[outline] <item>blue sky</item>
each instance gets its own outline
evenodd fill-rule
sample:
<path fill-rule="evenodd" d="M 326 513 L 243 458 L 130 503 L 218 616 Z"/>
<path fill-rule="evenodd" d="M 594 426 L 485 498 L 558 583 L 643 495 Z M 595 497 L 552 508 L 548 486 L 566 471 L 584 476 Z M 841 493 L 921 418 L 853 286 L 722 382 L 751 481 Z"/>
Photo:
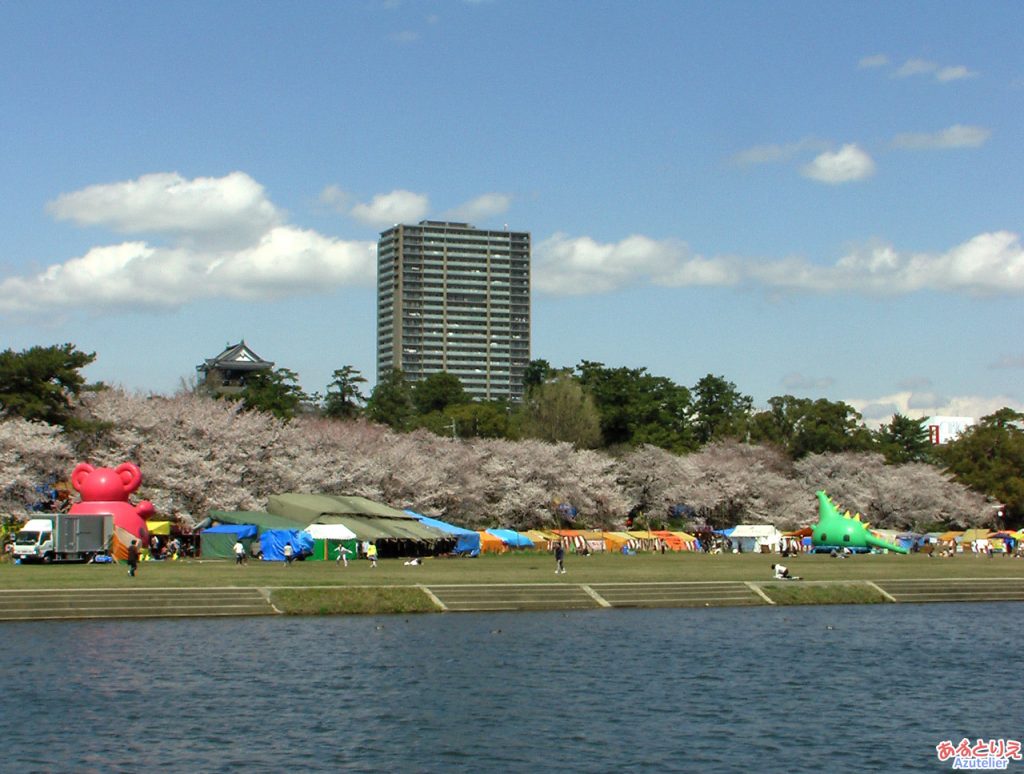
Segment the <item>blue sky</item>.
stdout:
<path fill-rule="evenodd" d="M 321 3 L 0 2 L 0 349 L 69 342 L 99 355 L 85 375 L 144 392 L 171 393 L 206 358 L 243 337 L 259 354 L 299 373 L 304 389 L 324 391 L 333 369 L 352 364 L 373 381 L 375 370 L 374 250 L 378 233 L 393 223 L 445 218 L 533 233 L 533 356 L 560 366 L 587 360 L 647 369 L 690 387 L 707 372 L 725 376 L 760 404 L 782 393 L 849 401 L 873 422 L 903 412 L 979 416 L 1006 405 L 1024 410 L 1024 250 L 1021 239 L 1024 192 L 1024 7 L 1020 3 L 808 2 L 764 3 L 359 0 Z"/>

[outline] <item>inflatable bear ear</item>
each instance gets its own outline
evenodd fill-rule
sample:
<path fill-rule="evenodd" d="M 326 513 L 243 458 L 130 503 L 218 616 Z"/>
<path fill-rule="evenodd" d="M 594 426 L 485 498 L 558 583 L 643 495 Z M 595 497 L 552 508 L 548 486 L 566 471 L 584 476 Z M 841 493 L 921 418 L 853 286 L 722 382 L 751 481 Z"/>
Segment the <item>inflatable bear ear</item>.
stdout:
<path fill-rule="evenodd" d="M 130 493 L 136 490 L 141 483 L 141 471 L 137 466 L 130 462 L 126 462 L 118 466 L 115 470 L 115 472 L 121 480 L 123 484 L 125 492 Z"/>
<path fill-rule="evenodd" d="M 87 463 L 79 463 L 74 469 L 71 478 L 72 485 L 76 491 L 82 492 L 88 478 L 94 470 L 93 466 Z"/>

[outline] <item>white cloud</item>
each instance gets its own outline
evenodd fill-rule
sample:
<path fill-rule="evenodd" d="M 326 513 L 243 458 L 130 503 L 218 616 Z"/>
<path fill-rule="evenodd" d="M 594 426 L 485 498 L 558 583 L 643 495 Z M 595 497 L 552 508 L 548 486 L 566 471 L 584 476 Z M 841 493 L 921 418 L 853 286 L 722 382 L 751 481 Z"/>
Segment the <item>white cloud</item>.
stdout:
<path fill-rule="evenodd" d="M 848 398 L 844 400 L 862 414 L 867 425 L 876 427 L 890 421 L 894 412 L 898 411 L 902 415 L 915 419 L 922 419 L 932 416 L 963 416 L 978 419 L 1006 407 L 1019 411 L 1024 410 L 1024 404 L 1006 396 L 978 396 L 970 395 L 945 398 L 930 394 L 922 395 L 909 391 L 903 391 L 894 394 L 872 398 Z"/>
<path fill-rule="evenodd" d="M 198 251 L 186 248 L 155 248 L 141 241 L 93 248 L 84 255 L 50 267 L 36 276 L 8 278 L 0 283 L 0 311 L 51 313 L 55 308 L 78 308 L 114 312 L 124 308 L 173 308 L 197 300 L 215 298 L 266 300 L 294 295 L 316 293 L 344 285 L 373 283 L 376 247 L 372 242 L 347 242 L 287 226 L 272 228 L 254 245 L 239 251 Z"/>
<path fill-rule="evenodd" d="M 497 215 L 505 213 L 509 209 L 512 199 L 511 195 L 500 193 L 485 193 L 448 211 L 445 215 L 448 219 L 465 222 L 476 223 Z"/>
<path fill-rule="evenodd" d="M 890 245 L 876 245 L 851 252 L 831 266 L 813 265 L 803 261 L 789 261 L 755 264 L 748 267 L 748 272 L 756 281 L 773 288 L 820 292 L 858 292 L 876 295 L 904 294 L 925 290 L 991 295 L 1024 293 L 1024 254 L 1019 235 L 1004 231 L 980 234 L 942 254 L 900 253 Z"/>
<path fill-rule="evenodd" d="M 336 185 L 329 185 L 322 190 L 319 196 L 319 202 L 341 213 L 346 214 L 352 205 L 352 196 L 348 193 Z"/>
<path fill-rule="evenodd" d="M 783 144 L 767 144 L 754 146 L 739 152 L 733 158 L 733 162 L 741 166 L 748 166 L 782 162 L 787 161 L 804 152 L 821 150 L 828 146 L 820 140 L 808 137 L 795 142 Z"/>
<path fill-rule="evenodd" d="M 936 63 L 931 61 L 916 58 L 907 60 L 901 67 L 897 69 L 895 76 L 901 78 L 929 74 L 936 72 L 940 66 Z"/>
<path fill-rule="evenodd" d="M 983 127 L 961 125 L 957 124 L 935 133 L 906 133 L 897 135 L 893 141 L 893 146 L 909 149 L 943 149 L 973 147 L 980 147 L 991 137 L 991 131 Z"/>
<path fill-rule="evenodd" d="M 171 246 L 154 245 L 142 240 L 94 247 L 81 256 L 58 263 L 33 276 L 7 278 L 0 282 L 0 311 L 52 313 L 54 309 L 81 308 L 96 312 L 115 312 L 122 308 L 175 307 L 198 299 L 229 298 L 257 300 L 324 291 L 345 284 L 371 284 L 375 269 L 375 245 L 371 242 L 344 241 L 282 223 L 281 213 L 264 195 L 263 188 L 241 172 L 222 178 L 187 180 L 173 174 L 145 175 L 136 181 L 91 187 L 59 197 L 50 207 L 55 216 L 88 225 L 104 225 L 126 233 L 148 233 L 176 238 Z"/>
<path fill-rule="evenodd" d="M 933 76 L 938 82 L 949 82 L 974 77 L 978 74 L 963 65 L 941 65 L 933 61 L 915 58 L 908 60 L 894 72 L 894 76 L 898 78 L 904 78 L 920 76 Z"/>
<path fill-rule="evenodd" d="M 245 173 L 233 172 L 221 178 L 197 178 L 188 180 L 175 173 L 147 174 L 135 180 L 89 186 L 79 191 L 61 195 L 47 205 L 48 211 L 59 220 L 69 220 L 84 226 L 103 226 L 124 234 L 151 233 L 226 243 L 247 242 L 282 222 L 284 216 L 266 197 L 263 187 Z"/>
<path fill-rule="evenodd" d="M 967 67 L 961 65 L 959 66 L 953 66 L 941 67 L 936 74 L 936 79 L 941 82 L 946 82 L 975 77 L 977 73 L 968 69 Z"/>
<path fill-rule="evenodd" d="M 707 259 L 691 255 L 685 243 L 674 240 L 657 241 L 641 235 L 633 235 L 615 243 L 599 243 L 588 237 L 571 238 L 563 234 L 557 234 L 535 245 L 533 285 L 540 291 L 560 295 L 578 295 L 607 292 L 642 283 L 677 286 L 732 284 L 732 271 L 726 259 Z"/>
<path fill-rule="evenodd" d="M 364 224 L 376 227 L 389 227 L 397 223 L 417 222 L 425 218 L 430 209 L 428 196 L 404 190 L 396 190 L 389 193 L 374 196 L 370 203 L 358 203 L 350 211 L 351 216 Z"/>
<path fill-rule="evenodd" d="M 559 295 L 577 295 L 608 292 L 639 284 L 680 287 L 752 285 L 775 291 L 826 293 L 855 293 L 880 296 L 932 291 L 978 295 L 1024 295 L 1024 251 L 1018 234 L 1004 231 L 980 234 L 944 253 L 904 253 L 887 244 L 876 244 L 853 250 L 830 265 L 810 262 L 805 259 L 758 260 L 724 256 L 707 257 L 692 253 L 684 242 L 673 240 L 654 240 L 638 234 L 615 243 L 601 243 L 591 238 L 557 234 L 534 245 L 534 287 L 541 292 Z"/>
<path fill-rule="evenodd" d="M 874 55 L 866 56 L 859 60 L 858 65 L 859 69 L 871 69 L 886 66 L 889 62 L 889 58 L 884 54 L 876 54 Z"/>
<path fill-rule="evenodd" d="M 870 156 L 855 144 L 847 144 L 835 152 L 826 152 L 819 155 L 810 163 L 804 166 L 801 171 L 804 176 L 828 184 L 838 184 L 865 179 L 873 175 L 875 168 L 874 162 Z"/>

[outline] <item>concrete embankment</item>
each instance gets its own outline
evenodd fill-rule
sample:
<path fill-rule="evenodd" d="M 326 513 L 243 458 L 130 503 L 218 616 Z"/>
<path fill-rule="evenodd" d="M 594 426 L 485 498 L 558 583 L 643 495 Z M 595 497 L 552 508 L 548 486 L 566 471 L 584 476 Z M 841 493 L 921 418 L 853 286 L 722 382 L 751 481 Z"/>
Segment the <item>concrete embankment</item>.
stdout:
<path fill-rule="evenodd" d="M 247 587 L 116 589 L 0 590 L 0 621 L 113 619 L 274 615 L 283 613 L 306 614 L 520 611 L 620 608 L 647 608 L 829 604 L 1024 601 L 1024 578 L 990 578 L 986 579 L 909 579 L 866 581 L 766 582 L 719 581 L 705 582 L 554 584 L 469 584 L 339 587 L 282 587 L 263 589 Z"/>

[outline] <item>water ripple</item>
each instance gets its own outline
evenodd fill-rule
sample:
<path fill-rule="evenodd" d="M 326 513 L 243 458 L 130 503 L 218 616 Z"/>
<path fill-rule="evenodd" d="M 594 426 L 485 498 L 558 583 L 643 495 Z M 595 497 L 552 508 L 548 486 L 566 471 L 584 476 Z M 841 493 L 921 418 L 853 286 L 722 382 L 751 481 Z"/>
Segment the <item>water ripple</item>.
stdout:
<path fill-rule="evenodd" d="M 633 610 L 367 618 L 350 617 L 19 624 L 3 628 L 7 657 L 0 669 L 0 730 L 11 767 L 23 771 L 132 771 L 149 762 L 172 770 L 365 771 L 398 768 L 415 771 L 606 771 L 628 768 L 663 771 L 862 771 L 935 769 L 934 745 L 944 739 L 1017 737 L 1021 687 L 1004 671 L 1024 604 L 973 604 L 757 609 Z"/>

